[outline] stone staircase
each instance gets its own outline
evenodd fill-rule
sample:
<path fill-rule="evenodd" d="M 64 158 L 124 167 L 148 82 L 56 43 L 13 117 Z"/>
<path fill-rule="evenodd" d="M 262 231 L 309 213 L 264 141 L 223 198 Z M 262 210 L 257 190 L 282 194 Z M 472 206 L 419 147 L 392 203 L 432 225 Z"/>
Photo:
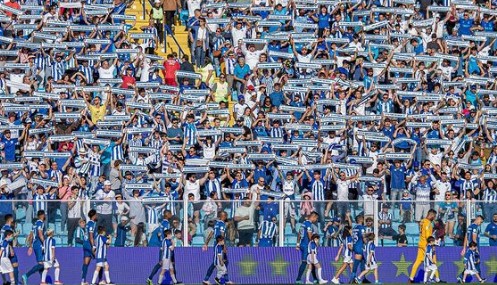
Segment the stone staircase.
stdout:
<path fill-rule="evenodd" d="M 126 14 L 136 16 L 136 24 L 134 28 L 129 33 L 141 33 L 140 27 L 148 25 L 150 9 L 151 9 L 150 5 L 148 0 L 142 0 L 145 4 L 145 18 L 143 18 L 143 4 L 139 0 L 135 0 L 131 7 L 126 10 Z M 184 26 L 177 26 L 175 29 L 175 37 L 181 48 L 186 54 L 190 55 L 188 44 L 188 34 Z M 168 35 L 166 38 L 166 45 L 165 49 L 162 42 L 156 54 L 165 58 L 169 54 L 173 52 L 180 54 L 178 46 L 174 41 L 171 36 Z"/>

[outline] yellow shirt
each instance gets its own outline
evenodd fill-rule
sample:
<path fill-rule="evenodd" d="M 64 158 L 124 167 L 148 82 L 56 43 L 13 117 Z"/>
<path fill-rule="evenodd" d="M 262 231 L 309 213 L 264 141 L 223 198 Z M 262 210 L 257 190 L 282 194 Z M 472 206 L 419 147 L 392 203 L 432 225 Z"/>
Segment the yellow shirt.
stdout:
<path fill-rule="evenodd" d="M 106 113 L 106 107 L 105 105 L 97 106 L 91 105 L 90 104 L 89 109 L 91 116 L 91 118 L 93 123 L 97 123 L 99 121 L 103 120 Z"/>
<path fill-rule="evenodd" d="M 431 221 L 425 218 L 425 219 L 422 220 L 420 226 L 420 234 L 418 246 L 426 246 L 427 244 L 427 240 L 433 233 L 433 225 Z"/>

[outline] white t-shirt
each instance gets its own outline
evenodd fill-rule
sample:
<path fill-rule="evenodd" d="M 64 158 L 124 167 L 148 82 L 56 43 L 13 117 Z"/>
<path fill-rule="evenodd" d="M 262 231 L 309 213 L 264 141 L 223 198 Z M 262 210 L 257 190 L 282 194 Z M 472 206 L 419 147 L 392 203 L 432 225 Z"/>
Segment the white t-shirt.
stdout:
<path fill-rule="evenodd" d="M 104 79 L 110 79 L 114 78 L 115 67 L 116 66 L 112 65 L 107 69 L 105 69 L 101 67 L 98 70 L 99 74 L 99 78 Z"/>
<path fill-rule="evenodd" d="M 243 205 L 237 208 L 235 213 L 235 217 L 240 217 L 249 216 L 248 220 L 239 221 L 238 224 L 238 229 L 241 230 L 253 229 L 254 227 L 254 209 L 253 204 L 249 207 L 243 206 Z"/>
<path fill-rule="evenodd" d="M 345 180 L 337 179 L 336 183 L 337 185 L 337 197 L 338 201 L 348 201 L 348 195 L 349 191 L 348 191 L 351 181 L 349 180 Z"/>
<path fill-rule="evenodd" d="M 431 151 L 428 155 L 428 160 L 434 165 L 441 165 L 442 158 L 444 154 L 442 153 L 444 152 L 439 152 L 435 154 L 434 155 Z"/>
<path fill-rule="evenodd" d="M 196 181 L 192 183 L 191 181 L 187 180 L 186 181 L 184 187 L 184 193 L 183 195 L 184 199 L 187 199 L 189 194 L 192 193 L 194 196 L 194 201 L 199 201 L 200 199 L 200 184 L 199 180 L 196 180 Z"/>

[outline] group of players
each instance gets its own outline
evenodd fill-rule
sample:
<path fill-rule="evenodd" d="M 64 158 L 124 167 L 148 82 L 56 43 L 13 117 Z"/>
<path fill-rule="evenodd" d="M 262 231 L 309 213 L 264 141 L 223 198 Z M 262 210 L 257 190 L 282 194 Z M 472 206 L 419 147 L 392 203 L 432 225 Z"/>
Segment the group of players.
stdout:
<path fill-rule="evenodd" d="M 344 227 L 342 234 L 342 243 L 335 259 L 337 262 L 343 255 L 343 263 L 330 282 L 334 284 L 340 284 L 340 275 L 349 267 L 351 272 L 350 277 L 350 282 L 360 284 L 368 273 L 374 273 L 375 284 L 380 284 L 378 273 L 378 265 L 375 253 L 375 234 L 371 232 L 364 225 L 364 218 L 361 214 L 355 218 L 356 224 L 352 227 L 348 225 Z M 316 283 L 325 284 L 329 281 L 322 278 L 321 267 L 317 258 L 317 247 L 320 239 L 313 225 L 320 218 L 318 213 L 312 212 L 302 225 L 297 238 L 297 248 L 302 254 L 302 261 L 299 268 L 296 284 L 302 284 L 302 274 L 306 271 L 305 285 Z M 437 242 L 433 235 L 433 222 L 438 214 L 432 208 L 420 223 L 420 233 L 417 258 L 413 265 L 408 283 L 413 283 L 419 267 L 424 262 L 424 270 L 423 283 L 446 283 L 439 278 L 436 251 Z M 475 276 L 477 281 L 484 283 L 485 279 L 481 277 L 480 262 L 480 256 L 478 248 L 479 242 L 480 226 L 484 220 L 482 216 L 477 216 L 468 228 L 461 254 L 464 258 L 465 269 L 457 277 L 458 282 L 466 283 L 468 276 Z M 313 283 L 310 278 L 312 273 L 314 281 Z"/>
<path fill-rule="evenodd" d="M 376 285 L 380 283 L 378 273 L 378 266 L 375 254 L 374 233 L 368 231 L 364 224 L 364 218 L 361 214 L 354 219 L 356 223 L 352 228 L 349 224 L 344 227 L 342 234 L 342 243 L 335 259 L 337 261 L 343 255 L 343 263 L 330 282 L 334 284 L 340 284 L 340 275 L 349 267 L 351 272 L 350 282 L 362 283 L 363 279 L 368 273 L 373 272 Z M 62 284 L 59 279 L 60 268 L 56 258 L 54 233 L 52 229 L 46 229 L 45 216 L 45 211 L 38 211 L 37 219 L 30 234 L 27 239 L 28 255 L 35 253 L 37 263 L 31 270 L 22 276 L 23 285 L 27 285 L 29 277 L 38 271 L 41 275 L 41 285 L 47 284 L 47 276 L 49 269 L 54 268 L 54 285 Z M 111 237 L 106 235 L 104 227 L 96 227 L 97 215 L 96 210 L 90 210 L 88 214 L 89 219 L 85 227 L 83 247 L 84 254 L 81 285 L 87 285 L 86 278 L 89 265 L 92 259 L 96 259 L 96 265 L 91 284 L 97 284 L 97 280 L 101 279 L 100 284 L 112 284 L 109 272 L 109 265 L 107 261 L 107 250 L 111 241 Z M 303 223 L 297 237 L 297 249 L 301 251 L 302 261 L 299 268 L 296 284 L 302 284 L 302 277 L 306 272 L 305 285 L 314 283 L 325 284 L 329 282 L 322 277 L 322 268 L 318 259 L 319 236 L 314 225 L 319 219 L 319 213 L 312 212 Z M 409 283 L 413 283 L 420 265 L 424 262 L 424 283 L 441 282 L 438 272 L 436 250 L 437 243 L 433 235 L 433 222 L 436 216 L 436 210 L 430 210 L 425 218 L 420 223 L 420 236 L 418 246 L 418 254 L 412 268 Z M 228 263 L 227 254 L 227 249 L 224 242 L 227 214 L 220 212 L 214 226 L 214 230 L 207 238 L 202 250 L 206 251 L 210 242 L 214 237 L 214 255 L 202 284 L 210 285 L 209 279 L 216 269 L 215 284 L 233 284 L 228 275 L 227 267 Z M 1 229 L 0 268 L 4 285 L 11 284 L 18 284 L 18 261 L 13 245 L 15 234 L 13 228 L 14 218 L 8 214 L 5 218 L 5 224 Z M 468 228 L 463 249 L 461 253 L 464 257 L 465 269 L 457 278 L 459 282 L 465 283 L 469 275 L 475 276 L 478 281 L 482 283 L 486 280 L 481 277 L 480 264 L 480 255 L 478 249 L 480 227 L 483 221 L 483 216 L 477 216 Z M 176 278 L 174 262 L 174 245 L 172 241 L 173 236 L 168 219 L 164 218 L 161 223 L 160 235 L 162 244 L 160 250 L 159 261 L 154 267 L 147 281 L 147 285 L 152 285 L 154 276 L 160 271 L 158 284 L 162 284 L 167 272 L 173 284 L 181 284 Z"/>
<path fill-rule="evenodd" d="M 34 252 L 36 259 L 36 265 L 30 270 L 26 274 L 22 275 L 22 284 L 27 285 L 29 277 L 37 272 L 41 274 L 41 285 L 48 284 L 47 276 L 49 269 L 54 268 L 54 279 L 53 284 L 60 285 L 63 283 L 59 280 L 60 272 L 60 268 L 56 256 L 56 243 L 54 237 L 54 229 L 46 229 L 45 214 L 44 210 L 37 211 L 37 219 L 26 241 L 28 246 L 28 256 Z M 84 259 L 82 271 L 82 285 L 86 284 L 86 277 L 89 264 L 92 259 L 96 259 L 96 266 L 92 280 L 92 284 L 97 284 L 97 278 L 102 279 L 103 274 L 106 280 L 101 283 L 112 285 L 109 272 L 109 266 L 107 262 L 107 249 L 110 245 L 111 241 L 111 237 L 106 235 L 105 227 L 96 227 L 97 214 L 95 210 L 90 210 L 88 214 L 90 220 L 86 223 L 83 247 L 84 251 Z M 0 269 L 4 285 L 12 284 L 19 284 L 19 279 L 18 260 L 13 245 L 13 241 L 16 235 L 13 228 L 14 219 L 12 215 L 5 215 L 5 223 L 1 229 Z M 5 275 L 9 276 L 8 282 Z"/>

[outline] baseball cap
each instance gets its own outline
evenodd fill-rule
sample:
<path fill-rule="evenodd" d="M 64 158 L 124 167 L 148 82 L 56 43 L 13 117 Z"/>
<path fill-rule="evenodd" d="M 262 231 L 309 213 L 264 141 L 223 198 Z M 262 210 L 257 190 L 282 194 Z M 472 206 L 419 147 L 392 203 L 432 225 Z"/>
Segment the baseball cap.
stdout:
<path fill-rule="evenodd" d="M 111 184 L 112 183 L 108 180 L 107 179 L 104 183 L 105 186 L 110 186 Z"/>

